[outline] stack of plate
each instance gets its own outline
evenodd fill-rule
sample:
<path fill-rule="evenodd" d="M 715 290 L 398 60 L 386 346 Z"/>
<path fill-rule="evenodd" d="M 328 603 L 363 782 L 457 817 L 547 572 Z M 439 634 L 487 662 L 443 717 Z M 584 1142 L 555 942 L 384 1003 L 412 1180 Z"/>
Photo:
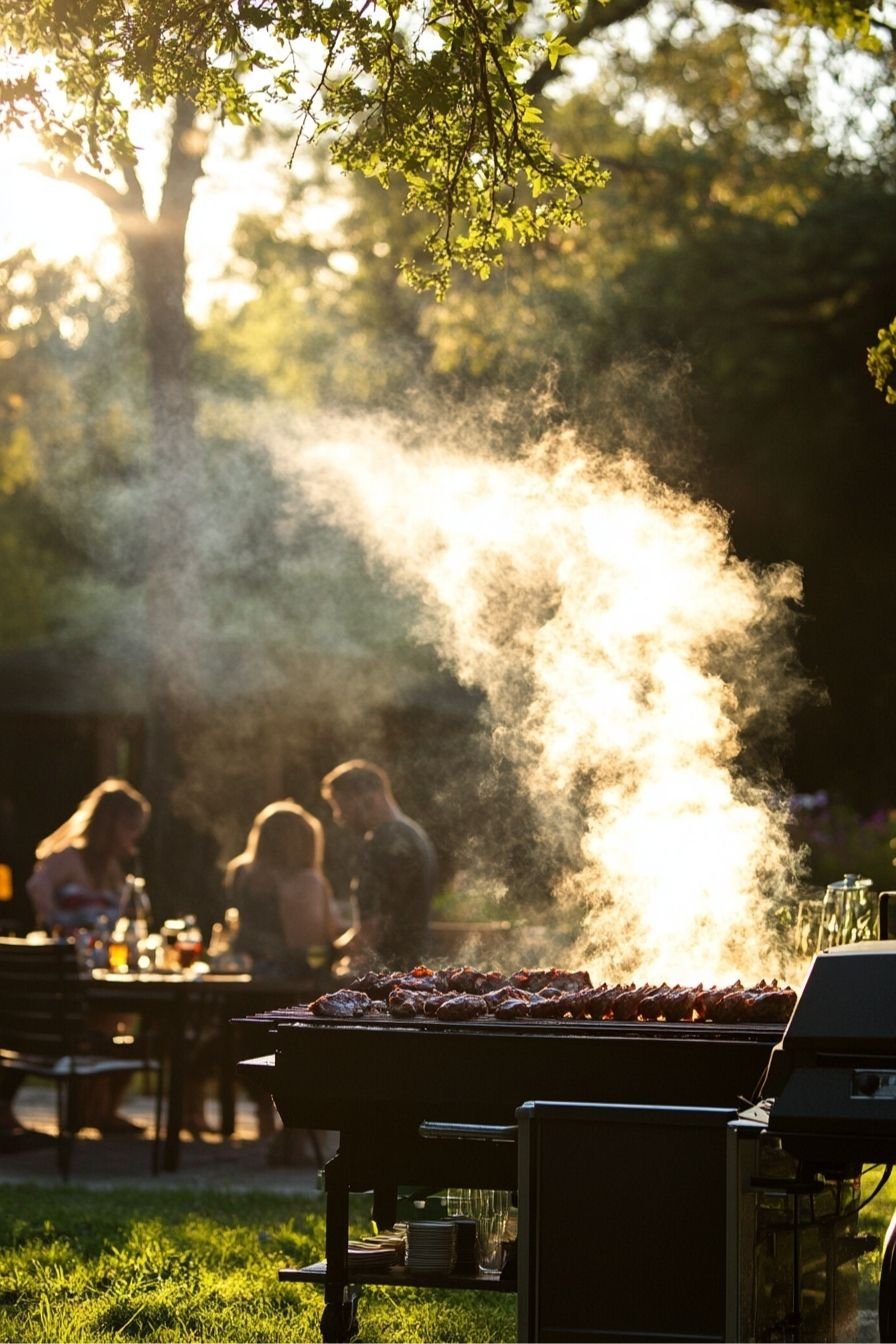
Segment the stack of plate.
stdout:
<path fill-rule="evenodd" d="M 409 1221 L 407 1228 L 407 1255 L 406 1262 L 408 1269 L 429 1273 L 450 1272 L 454 1266 L 456 1229 L 454 1223 L 446 1220 L 438 1221 Z"/>
<path fill-rule="evenodd" d="M 349 1265 L 354 1268 L 381 1268 L 400 1263 L 402 1257 L 403 1239 L 388 1237 L 368 1237 L 356 1241 L 350 1240 L 348 1244 L 348 1253 Z"/>

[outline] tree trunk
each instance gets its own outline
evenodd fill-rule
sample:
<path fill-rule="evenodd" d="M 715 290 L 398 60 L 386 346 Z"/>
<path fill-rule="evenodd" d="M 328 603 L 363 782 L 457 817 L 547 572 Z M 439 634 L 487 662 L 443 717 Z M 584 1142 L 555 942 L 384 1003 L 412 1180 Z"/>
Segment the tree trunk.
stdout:
<path fill-rule="evenodd" d="M 200 175 L 208 136 L 197 128 L 193 105 L 181 97 L 176 105 L 167 170 L 158 219 L 148 219 L 137 177 L 126 169 L 127 191 L 116 214 L 133 266 L 135 288 L 141 312 L 148 371 L 151 430 L 150 474 L 144 523 L 148 541 L 145 598 L 147 650 L 147 702 L 145 790 L 153 806 L 153 821 L 147 840 L 147 873 L 157 904 L 168 912 L 201 906 L 202 889 L 208 885 L 207 843 L 178 817 L 177 797 L 182 778 L 181 742 L 204 711 L 202 676 L 208 661 L 208 623 L 203 599 L 202 542 L 206 498 L 203 461 L 195 435 L 194 334 L 185 310 L 186 269 L 185 238 L 194 187 Z"/>

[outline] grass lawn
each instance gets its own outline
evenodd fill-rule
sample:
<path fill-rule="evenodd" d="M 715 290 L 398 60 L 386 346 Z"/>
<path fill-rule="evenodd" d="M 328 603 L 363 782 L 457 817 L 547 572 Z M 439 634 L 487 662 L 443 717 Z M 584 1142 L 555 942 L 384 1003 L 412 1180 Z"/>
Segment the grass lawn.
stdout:
<path fill-rule="evenodd" d="M 28 1344 L 123 1340 L 260 1342 L 318 1341 L 322 1292 L 311 1285 L 278 1283 L 277 1269 L 319 1260 L 324 1242 L 323 1202 L 287 1195 L 215 1192 L 211 1190 L 87 1190 L 79 1187 L 0 1186 L 0 1340 Z M 513 1295 L 366 1287 L 359 1306 L 360 1340 L 417 1344 L 508 1342 L 516 1339 L 516 1300 Z M 862 1214 L 860 1230 L 883 1236 L 896 1198 L 896 1177 Z M 866 1314 L 875 1312 L 879 1254 L 863 1256 L 860 1303 Z M 354 1232 L 369 1231 L 369 1197 L 353 1197 Z M 866 1175 L 863 1192 L 870 1194 L 880 1171 Z"/>
<path fill-rule="evenodd" d="M 217 1193 L 209 1190 L 113 1191 L 0 1185 L 0 1340 L 40 1344 L 131 1339 L 162 1341 L 318 1341 L 323 1295 L 315 1286 L 278 1283 L 278 1268 L 320 1260 L 324 1241 L 323 1203 L 294 1196 Z M 367 1287 L 358 1311 L 364 1341 L 469 1341 L 513 1341 L 516 1336 L 516 1300 L 513 1295 Z M 358 1233 L 369 1231 L 369 1198 L 354 1199 Z"/>

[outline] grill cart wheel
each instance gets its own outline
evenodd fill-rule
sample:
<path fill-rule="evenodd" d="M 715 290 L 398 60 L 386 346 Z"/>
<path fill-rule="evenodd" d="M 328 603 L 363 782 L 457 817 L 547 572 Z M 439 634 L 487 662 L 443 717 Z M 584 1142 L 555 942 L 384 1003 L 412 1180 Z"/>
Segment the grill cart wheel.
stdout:
<path fill-rule="evenodd" d="M 326 1305 L 321 1317 L 320 1327 L 323 1344 L 349 1344 L 357 1337 L 359 1330 L 357 1319 L 357 1304 L 361 1289 L 356 1285 L 348 1285 L 346 1289 L 347 1298 L 342 1304 L 332 1303 Z"/>

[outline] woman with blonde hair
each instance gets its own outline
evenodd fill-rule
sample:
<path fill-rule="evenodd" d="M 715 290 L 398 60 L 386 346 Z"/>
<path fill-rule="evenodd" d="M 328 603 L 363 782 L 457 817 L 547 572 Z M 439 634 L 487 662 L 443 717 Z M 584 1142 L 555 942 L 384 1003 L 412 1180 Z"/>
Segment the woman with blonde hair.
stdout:
<path fill-rule="evenodd" d="M 271 802 L 255 816 L 243 851 L 228 863 L 223 881 L 228 903 L 239 910 L 239 931 L 233 948 L 239 953 L 250 957 L 255 981 L 267 979 L 295 986 L 294 994 L 310 993 L 320 974 L 326 977 L 336 949 L 341 949 L 354 935 L 339 915 L 330 884 L 323 871 L 324 835 L 320 821 L 290 798 Z M 274 1138 L 267 1158 L 271 1165 L 291 1164 L 294 1157 L 287 1130 L 274 1134 L 275 1122 L 270 1096 L 247 1083 L 247 1088 L 257 1107 L 260 1138 Z M 189 1088 L 188 1103 L 192 1129 L 205 1128 L 201 1085 Z"/>
<path fill-rule="evenodd" d="M 150 803 L 125 780 L 108 777 L 83 798 L 74 813 L 36 847 L 36 866 L 26 885 L 39 926 L 66 936 L 80 929 L 92 929 L 103 916 L 113 924 L 118 918 L 128 870 L 150 816 Z M 92 1126 L 107 1134 L 137 1131 L 143 1129 L 116 1111 L 131 1078 L 127 1073 L 81 1082 L 75 1094 L 80 1127 Z M 93 1014 L 90 1023 L 101 1039 L 132 1025 L 104 1013 Z"/>
<path fill-rule="evenodd" d="M 248 836 L 245 850 L 227 865 L 224 885 L 230 903 L 239 909 L 240 919 L 237 951 L 251 956 L 254 975 L 289 979 L 306 978 L 310 948 L 324 950 L 328 965 L 332 947 L 346 928 L 336 907 L 331 886 L 323 871 L 324 837 L 320 821 L 290 798 L 271 803 L 256 815 Z"/>
<path fill-rule="evenodd" d="M 137 851 L 137 844 L 146 827 L 151 813 L 148 801 L 125 780 L 108 777 L 83 798 L 75 812 L 36 847 L 36 866 L 26 885 L 39 927 L 68 933 L 80 928 L 92 928 L 102 914 L 114 921 L 118 916 L 127 870 Z"/>

